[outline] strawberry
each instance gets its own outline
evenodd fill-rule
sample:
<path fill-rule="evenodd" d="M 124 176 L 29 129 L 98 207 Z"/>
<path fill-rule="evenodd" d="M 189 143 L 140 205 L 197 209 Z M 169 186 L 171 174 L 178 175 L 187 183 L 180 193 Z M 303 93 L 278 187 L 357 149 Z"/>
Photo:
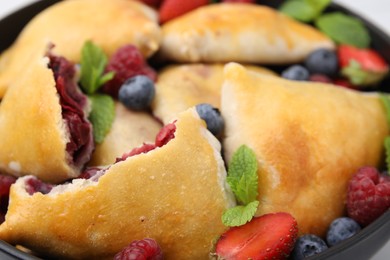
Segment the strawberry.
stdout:
<path fill-rule="evenodd" d="M 388 64 L 386 62 L 377 52 L 371 49 L 359 49 L 352 46 L 346 45 L 340 45 L 338 48 L 338 53 L 339 63 L 341 70 L 341 74 L 350 80 L 353 85 L 362 86 L 367 86 L 374 85 L 380 82 L 385 77 L 389 70 Z"/>
<path fill-rule="evenodd" d="M 193 0 L 189 1 L 177 0 L 164 0 L 161 5 L 159 13 L 160 17 L 160 23 L 164 23 L 172 19 L 184 14 L 197 8 L 208 4 L 210 0 Z"/>
<path fill-rule="evenodd" d="M 254 260 L 259 259 L 286 259 L 292 250 L 298 234 L 297 221 L 288 213 L 281 212 L 279 213 L 273 213 L 254 218 L 249 222 L 242 226 L 237 227 L 233 227 L 228 230 L 221 236 L 217 242 L 215 251 L 217 257 L 227 260 L 242 259 L 250 259 Z"/>

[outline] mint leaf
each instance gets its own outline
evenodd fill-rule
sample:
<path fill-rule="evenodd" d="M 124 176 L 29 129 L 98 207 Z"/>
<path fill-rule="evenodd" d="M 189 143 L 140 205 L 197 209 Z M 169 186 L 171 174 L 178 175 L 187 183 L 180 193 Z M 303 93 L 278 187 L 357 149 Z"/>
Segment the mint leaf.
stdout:
<path fill-rule="evenodd" d="M 112 79 L 115 73 L 111 72 L 103 75 L 107 62 L 107 58 L 102 49 L 95 45 L 91 41 L 87 41 L 83 45 L 80 64 L 81 64 L 80 81 L 81 87 L 84 92 L 88 94 L 92 94 L 96 92 L 98 88 L 108 81 Z"/>
<path fill-rule="evenodd" d="M 344 14 L 340 12 L 335 12 L 322 15 L 315 22 L 316 26 L 323 32 L 331 38 L 337 43 L 342 44 L 346 44 L 354 46 L 360 48 L 367 48 L 369 45 L 371 40 L 368 31 L 365 27 L 363 23 L 357 18 Z"/>
<path fill-rule="evenodd" d="M 244 145 L 242 145 L 233 155 L 232 159 L 228 167 L 228 174 L 227 181 L 236 197 L 239 202 L 244 205 L 248 204 L 253 201 L 257 199 L 258 191 L 258 177 L 257 173 L 258 165 L 255 153 L 251 149 Z"/>
<path fill-rule="evenodd" d="M 96 143 L 102 143 L 105 137 L 111 128 L 113 122 L 115 117 L 115 104 L 113 98 L 107 95 L 95 94 L 95 95 L 88 96 L 92 104 L 92 108 L 89 117 L 89 119 L 93 126 L 94 139 Z"/>
<path fill-rule="evenodd" d="M 389 127 L 390 125 L 390 95 L 388 94 L 380 93 L 379 96 L 382 103 L 385 109 L 386 113 L 387 120 Z"/>
<path fill-rule="evenodd" d="M 255 200 L 245 206 L 238 206 L 231 208 L 224 212 L 222 216 L 222 221 L 225 226 L 233 227 L 234 226 L 240 226 L 245 224 L 251 220 L 255 214 L 257 210 L 258 204 L 259 206 L 259 201 Z"/>
<path fill-rule="evenodd" d="M 384 144 L 386 157 L 385 162 L 386 160 L 386 165 L 388 173 L 389 175 L 390 173 L 390 136 L 387 136 L 384 141 Z"/>
<path fill-rule="evenodd" d="M 310 22 L 319 16 L 320 16 L 324 9 L 330 4 L 331 0 L 288 0 L 283 3 L 280 8 L 280 11 L 293 18 L 303 22 Z"/>

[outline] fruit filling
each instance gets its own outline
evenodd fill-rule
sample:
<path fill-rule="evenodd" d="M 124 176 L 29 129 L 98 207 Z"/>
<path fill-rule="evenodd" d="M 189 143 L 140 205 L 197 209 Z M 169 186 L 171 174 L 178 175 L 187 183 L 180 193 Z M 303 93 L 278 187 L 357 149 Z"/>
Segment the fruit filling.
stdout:
<path fill-rule="evenodd" d="M 73 165 L 78 168 L 83 166 L 87 162 L 89 161 L 91 153 L 94 147 L 92 127 L 87 119 L 84 111 L 87 105 L 87 99 L 85 95 L 83 95 L 79 89 L 75 80 L 76 71 L 74 65 L 64 58 L 49 54 L 48 56 L 50 60 L 49 67 L 54 73 L 57 91 L 60 97 L 60 102 L 62 109 L 62 116 L 70 133 L 69 141 L 66 145 L 66 150 L 72 159 Z"/>
<path fill-rule="evenodd" d="M 30 177 L 32 178 L 28 178 L 25 183 L 26 190 L 28 194 L 32 195 L 35 193 L 39 192 L 43 194 L 47 194 L 48 193 L 52 190 L 53 186 L 53 185 L 45 183 L 34 177 Z"/>

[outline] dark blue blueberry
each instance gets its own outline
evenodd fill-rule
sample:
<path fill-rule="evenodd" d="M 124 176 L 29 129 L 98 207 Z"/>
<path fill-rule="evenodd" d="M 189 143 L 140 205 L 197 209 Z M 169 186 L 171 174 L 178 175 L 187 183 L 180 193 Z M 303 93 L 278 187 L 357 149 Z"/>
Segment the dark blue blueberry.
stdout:
<path fill-rule="evenodd" d="M 329 246 L 333 246 L 342 241 L 353 236 L 361 230 L 361 228 L 357 222 L 350 218 L 346 217 L 342 217 L 334 220 L 330 225 L 328 230 L 326 239 Z"/>
<path fill-rule="evenodd" d="M 308 80 L 310 75 L 307 69 L 304 67 L 300 65 L 294 65 L 287 68 L 287 69 L 282 72 L 281 76 L 284 78 L 292 80 L 302 81 L 306 81 Z"/>
<path fill-rule="evenodd" d="M 139 75 L 134 77 L 130 78 L 124 82 L 119 91 L 118 97 L 120 101 L 128 108 L 134 110 L 143 110 L 147 109 L 150 105 L 153 99 L 155 94 L 155 90 L 154 83 L 149 77 L 143 75 Z"/>
<path fill-rule="evenodd" d="M 306 68 L 308 69 L 311 74 L 323 74 L 331 77 L 337 74 L 338 70 L 338 63 L 339 63 L 337 55 L 335 51 L 326 49 L 319 49 L 314 51 L 306 58 L 305 63 Z"/>
<path fill-rule="evenodd" d="M 201 103 L 203 104 L 199 104 L 195 107 L 200 117 L 205 121 L 207 125 L 207 129 L 213 134 L 218 137 L 222 132 L 224 127 L 224 121 L 218 109 L 210 105 L 211 104 Z"/>
<path fill-rule="evenodd" d="M 315 235 L 310 234 L 306 234 L 298 238 L 295 244 L 295 246 L 293 251 L 291 255 L 292 259 L 296 260 L 300 260 L 313 255 L 320 253 L 324 251 L 328 248 L 327 245 L 324 240 L 323 240 L 319 237 Z"/>

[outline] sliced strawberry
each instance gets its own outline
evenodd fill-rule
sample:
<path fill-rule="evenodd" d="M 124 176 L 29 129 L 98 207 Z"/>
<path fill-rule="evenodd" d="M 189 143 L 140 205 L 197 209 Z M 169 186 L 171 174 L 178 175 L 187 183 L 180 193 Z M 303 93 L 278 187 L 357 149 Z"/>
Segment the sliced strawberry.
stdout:
<path fill-rule="evenodd" d="M 231 228 L 222 235 L 217 242 L 216 247 L 216 255 L 220 258 L 227 260 L 244 259 L 250 259 L 254 260 L 265 259 L 286 259 L 292 250 L 298 234 L 297 222 L 290 214 L 281 212 L 279 213 L 266 214 L 260 217 L 255 217 L 248 223 L 242 226 Z"/>
<path fill-rule="evenodd" d="M 388 64 L 386 62 L 377 52 L 371 49 L 359 49 L 352 46 L 346 45 L 342 45 L 338 47 L 339 66 L 340 65 L 342 75 L 348 78 L 353 85 L 361 86 L 365 86 L 374 85 L 380 82 L 385 77 L 389 70 Z"/>
<path fill-rule="evenodd" d="M 159 13 L 160 17 L 160 22 L 163 23 L 184 14 L 197 8 L 208 4 L 210 0 L 193 0 L 189 1 L 181 0 L 164 0 L 161 5 Z"/>

